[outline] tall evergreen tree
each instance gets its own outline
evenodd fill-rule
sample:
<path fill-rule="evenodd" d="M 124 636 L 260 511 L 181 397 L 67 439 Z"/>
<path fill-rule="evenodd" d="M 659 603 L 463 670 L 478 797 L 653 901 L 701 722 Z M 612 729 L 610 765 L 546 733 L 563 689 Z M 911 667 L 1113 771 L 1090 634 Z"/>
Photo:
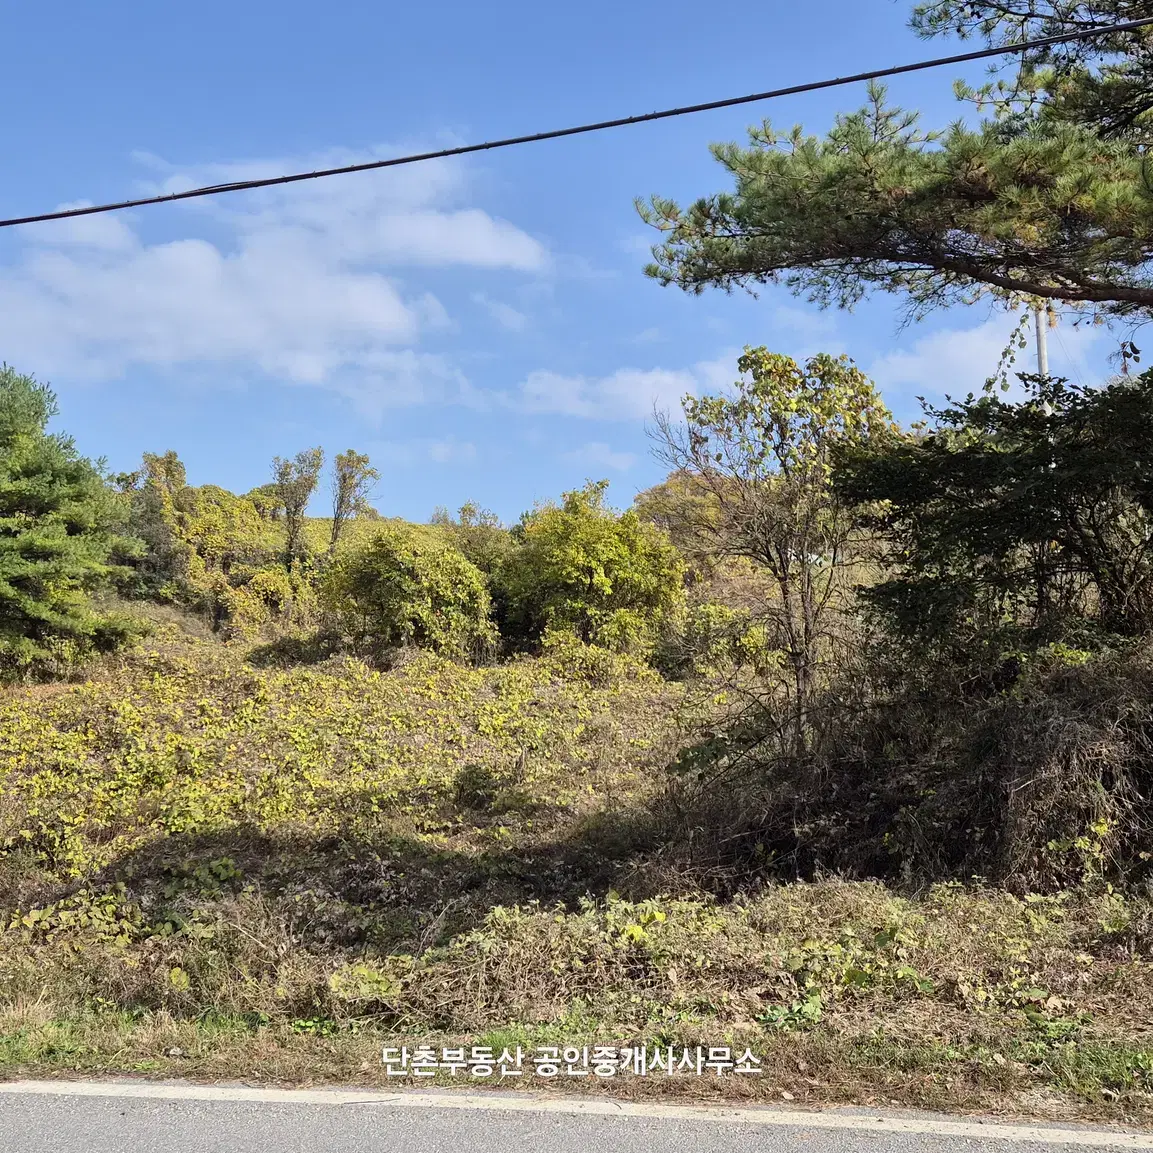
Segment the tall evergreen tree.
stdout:
<path fill-rule="evenodd" d="M 1148 178 L 1146 148 L 1153 134 L 1153 31 L 1146 29 L 1060 50 L 1030 55 L 990 86 L 977 90 L 958 85 L 958 95 L 994 112 L 978 124 L 957 123 L 942 132 L 922 130 L 917 114 L 887 105 L 883 86 L 873 85 L 865 108 L 839 117 L 826 137 L 807 135 L 798 127 L 783 134 L 767 122 L 752 131 L 748 148 L 732 143 L 712 147 L 735 187 L 684 208 L 660 196 L 638 205 L 643 216 L 666 234 L 647 273 L 689 291 L 780 283 L 822 305 L 848 307 L 877 288 L 904 296 L 913 314 L 986 295 L 1012 307 L 1025 298 L 1042 299 L 1101 317 L 1147 318 L 1153 311 L 1153 186 Z M 1153 14 L 1153 0 L 977 0 L 937 0 L 914 11 L 913 26 L 927 36 L 948 32 L 1010 42 L 1098 23 Z"/>
<path fill-rule="evenodd" d="M 9 675 L 33 669 L 39 660 L 74 657 L 92 649 L 112 647 L 126 635 L 124 622 L 95 612 L 88 596 L 117 572 L 113 555 L 128 548 L 122 532 L 126 505 L 105 481 L 100 467 L 79 455 L 70 436 L 48 433 L 47 424 L 57 411 L 56 397 L 48 386 L 5 365 L 0 368 L 0 668 Z"/>

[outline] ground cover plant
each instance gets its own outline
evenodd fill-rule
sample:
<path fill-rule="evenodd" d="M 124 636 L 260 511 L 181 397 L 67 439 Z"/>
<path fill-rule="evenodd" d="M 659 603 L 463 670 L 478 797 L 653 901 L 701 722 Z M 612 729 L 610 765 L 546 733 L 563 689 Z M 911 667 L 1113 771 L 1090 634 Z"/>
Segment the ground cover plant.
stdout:
<path fill-rule="evenodd" d="M 846 1101 L 1150 1121 L 1153 1095 L 1153 383 L 1126 331 L 1115 377 L 1086 388 L 1044 375 L 1011 376 L 1009 348 L 982 395 L 950 400 L 903 428 L 849 357 L 820 352 L 801 363 L 768 348 L 745 348 L 727 388 L 685 399 L 650 429 L 667 477 L 630 501 L 595 477 L 507 522 L 471 500 L 415 525 L 394 517 L 377 468 L 357 450 L 288 445 L 247 493 L 191 480 L 176 451 L 145 452 L 136 471 L 111 475 L 56 431 L 52 389 L 16 369 L 0 369 L 0 1076 L 108 1072 L 395 1085 L 381 1058 L 396 1047 L 725 1047 L 760 1059 L 757 1075 L 557 1078 L 568 1090 L 810 1103 Z M 986 120 L 928 133 L 878 91 L 822 138 L 755 129 L 749 146 L 714 149 L 736 188 L 683 208 L 657 197 L 642 212 L 664 232 L 651 275 L 691 292 L 780 281 L 820 303 L 851 304 L 876 288 L 903 296 L 913 315 L 977 297 L 1020 317 L 1061 308 L 1102 323 L 1143 324 L 1151 307 L 1148 38 L 1145 33 L 1028 53 L 975 99 Z M 929 1 L 912 18 L 926 36 L 952 31 L 1001 43 L 1128 13 L 1132 0 Z"/>
<path fill-rule="evenodd" d="M 347 657 L 285 669 L 249 665 L 250 647 L 195 637 L 167 625 L 139 650 L 77 684 L 10 688 L 0 705 L 0 1060 L 9 1072 L 134 1070 L 198 1075 L 384 1081 L 378 1053 L 387 1044 L 732 1045 L 762 1054 L 760 1078 L 612 1081 L 618 1091 L 884 1101 L 1118 1116 L 1141 1114 L 1153 1089 L 1153 907 L 1104 887 L 1022 897 L 979 884 L 941 883 L 904 896 L 877 883 L 836 879 L 761 883 L 726 893 L 681 850 L 693 785 L 662 773 L 701 708 L 694 694 L 631 658 L 577 644 L 483 669 L 420 653 L 384 672 Z"/>

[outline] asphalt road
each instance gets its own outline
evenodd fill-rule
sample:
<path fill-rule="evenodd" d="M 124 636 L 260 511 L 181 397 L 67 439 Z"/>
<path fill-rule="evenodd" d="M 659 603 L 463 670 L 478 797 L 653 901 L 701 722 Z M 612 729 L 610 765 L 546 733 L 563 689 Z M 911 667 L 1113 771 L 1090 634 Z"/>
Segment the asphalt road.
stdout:
<path fill-rule="evenodd" d="M 754 1153 L 915 1153 L 947 1153 L 1001 1149 L 1008 1153 L 1058 1153 L 1079 1148 L 1153 1150 L 1153 1134 L 1120 1133 L 1039 1124 L 1035 1126 L 855 1110 L 811 1114 L 770 1109 L 736 1109 L 638 1105 L 578 1098 L 539 1098 L 481 1095 L 268 1090 L 137 1082 L 15 1082 L 0 1084 L 0 1153 L 393 1153 L 433 1153 L 457 1149 L 480 1153 L 527 1149 L 535 1153 Z"/>

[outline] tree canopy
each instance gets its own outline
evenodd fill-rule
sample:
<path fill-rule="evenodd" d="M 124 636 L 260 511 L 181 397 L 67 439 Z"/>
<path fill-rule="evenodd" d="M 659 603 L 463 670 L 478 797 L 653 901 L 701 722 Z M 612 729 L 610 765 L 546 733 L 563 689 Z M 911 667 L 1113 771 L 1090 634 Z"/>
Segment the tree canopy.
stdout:
<path fill-rule="evenodd" d="M 712 541 L 719 554 L 747 558 L 767 574 L 777 596 L 758 613 L 768 626 L 770 644 L 784 654 L 791 672 L 795 732 L 799 737 L 816 683 L 818 668 L 831 640 L 835 593 L 844 587 L 844 571 L 853 560 L 854 516 L 835 495 L 832 480 L 833 449 L 845 443 L 868 443 L 892 434 L 891 418 L 871 381 L 847 359 L 821 354 L 800 365 L 788 357 L 748 347 L 738 361 L 739 378 L 730 394 L 685 398 L 683 425 L 663 416 L 658 422 L 659 454 L 697 499 L 679 502 L 679 517 L 688 520 L 701 538 Z"/>
<path fill-rule="evenodd" d="M 286 535 L 285 553 L 287 566 L 291 568 L 303 552 L 303 531 L 306 509 L 311 498 L 316 489 L 324 460 L 323 450 L 318 447 L 300 451 L 291 460 L 276 456 L 273 461 L 274 491 L 283 509 Z"/>
<path fill-rule="evenodd" d="M 877 511 L 873 521 L 889 544 L 885 578 L 865 594 L 893 632 L 965 662 L 1044 642 L 1083 641 L 1092 635 L 1143 636 L 1153 629 L 1153 374 L 1121 379 L 1101 389 L 1082 389 L 1033 377 L 1031 398 L 1012 404 L 993 396 L 971 399 L 932 413 L 935 423 L 927 435 L 845 447 L 837 471 L 837 487 L 846 501 L 869 501 Z"/>
<path fill-rule="evenodd" d="M 332 520 L 329 548 L 329 555 L 335 552 L 343 530 L 348 521 L 357 516 L 371 512 L 368 496 L 373 486 L 380 478 L 379 471 L 373 467 L 367 455 L 349 449 L 335 456 L 332 469 Z"/>
<path fill-rule="evenodd" d="M 123 535 L 124 507 L 97 466 L 80 455 L 68 435 L 48 433 L 47 424 L 57 411 L 55 395 L 48 386 L 5 365 L 0 368 L 0 662 L 8 673 L 29 671 L 41 660 L 113 646 L 125 637 L 124 623 L 94 610 L 88 596 L 116 575 L 115 554 L 131 552 L 131 542 Z"/>
<path fill-rule="evenodd" d="M 1007 57 L 1000 70 L 1002 79 L 976 90 L 961 90 L 1009 116 L 1025 105 L 1051 119 L 1064 119 L 1091 125 L 1105 137 L 1124 137 L 1148 145 L 1150 136 L 1149 114 L 1153 107 L 1153 32 L 1146 28 L 1137 33 L 1105 35 L 1052 45 Z M 1153 16 L 1153 5 L 1147 0 L 929 0 L 915 7 L 911 26 L 924 37 L 954 34 L 965 40 L 977 35 L 993 46 L 1015 44 Z"/>
<path fill-rule="evenodd" d="M 1153 228 L 1153 193 L 1143 149 L 1153 94 L 1149 70 L 1148 30 L 1027 58 L 1009 82 L 957 93 L 995 111 L 977 125 L 960 121 L 940 131 L 924 130 L 916 113 L 887 105 L 884 87 L 872 85 L 864 108 L 838 117 L 826 136 L 779 130 L 767 122 L 750 131 L 749 144 L 723 143 L 712 148 L 734 187 L 684 207 L 658 195 L 638 205 L 643 217 L 665 233 L 646 272 L 660 281 L 693 292 L 780 283 L 822 305 L 850 307 L 873 289 L 900 294 L 913 314 L 986 295 L 1013 305 L 1025 296 L 1086 310 L 1098 316 L 1145 317 L 1153 307 L 1153 278 L 1148 261 Z M 952 31 L 1003 42 L 1089 23 L 1153 13 L 1149 0 L 1109 0 L 1090 4 L 1045 0 L 975 3 L 941 0 L 917 8 L 913 25 L 927 36 Z"/>
<path fill-rule="evenodd" d="M 643 650 L 653 643 L 655 628 L 681 597 L 684 563 L 665 535 L 632 510 L 617 514 L 605 501 L 606 482 L 600 481 L 563 495 L 561 503 L 545 505 L 524 516 L 513 532 L 519 544 L 498 575 L 511 639 L 522 644 L 534 644 L 549 630 L 573 631 L 584 641 L 623 651 Z"/>
<path fill-rule="evenodd" d="M 323 582 L 322 600 L 358 646 L 387 650 L 411 645 L 455 657 L 475 656 L 495 646 L 496 634 L 490 619 L 490 600 L 483 574 L 431 527 L 389 524 L 381 527 L 370 540 L 339 551 Z"/>

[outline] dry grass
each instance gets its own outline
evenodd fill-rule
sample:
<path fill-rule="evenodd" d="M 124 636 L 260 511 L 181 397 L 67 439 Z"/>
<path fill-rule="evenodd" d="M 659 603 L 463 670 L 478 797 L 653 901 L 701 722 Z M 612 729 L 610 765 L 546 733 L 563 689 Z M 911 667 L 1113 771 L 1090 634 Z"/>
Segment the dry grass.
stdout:
<path fill-rule="evenodd" d="M 666 788 L 662 770 L 676 748 L 679 691 L 621 661 L 543 661 L 475 671 L 420 657 L 382 675 L 347 661 L 280 671 L 244 667 L 240 650 L 170 635 L 94 682 L 53 692 L 11 690 L 0 703 L 0 1068 L 9 1075 L 126 1072 L 278 1081 L 384 1083 L 380 1046 L 409 1043 L 741 1045 L 764 1057 L 761 1079 L 613 1079 L 594 1088 L 631 1095 L 792 1097 L 801 1102 L 853 1101 L 1118 1118 L 1148 1116 L 1153 1105 L 1153 908 L 1099 885 L 1039 898 L 953 883 L 902 895 L 877 883 L 832 880 L 735 887 L 695 870 L 681 839 L 694 818 L 683 787 Z"/>
<path fill-rule="evenodd" d="M 1055 647 L 1032 658 L 1016 681 L 1000 692 L 986 686 L 963 695 L 957 683 L 878 685 L 849 669 L 831 686 L 815 711 L 815 736 L 803 757 L 774 751 L 762 738 L 775 721 L 772 700 L 735 694 L 724 739 L 704 738 L 682 751 L 681 805 L 698 830 L 690 854 L 695 870 L 714 873 L 718 890 L 731 891 L 766 873 L 776 876 L 883 878 L 906 889 L 949 879 L 984 878 L 1019 894 L 1109 883 L 1130 892 L 1153 893 L 1153 661 L 1147 645 L 1094 654 Z"/>
<path fill-rule="evenodd" d="M 213 997 L 201 986 L 189 1001 L 168 990 L 165 1005 L 129 1008 L 121 973 L 132 953 L 84 953 L 72 958 L 71 982 L 85 974 L 87 1001 L 64 978 L 61 958 L 40 957 L 38 977 L 0 1009 L 0 1062 L 14 1074 L 133 1072 L 298 1083 L 387 1084 L 379 1059 L 381 1045 L 645 1043 L 667 1045 L 748 1045 L 763 1058 L 762 1078 L 622 1078 L 596 1083 L 596 1089 L 631 1096 L 779 1098 L 782 1090 L 801 1103 L 865 1102 L 1112 1119 L 1147 1119 L 1153 1109 L 1153 956 L 1121 918 L 1148 914 L 1108 898 L 1023 903 L 1000 893 L 943 888 L 916 902 L 897 898 L 879 886 L 832 882 L 781 886 L 750 902 L 722 908 L 696 902 L 609 903 L 569 914 L 539 909 L 504 910 L 414 961 L 382 958 L 352 961 L 364 971 L 402 973 L 400 984 L 359 1002 L 336 996 L 326 977 L 341 966 L 286 939 L 270 917 L 247 904 L 246 933 L 231 941 L 185 946 L 180 959 L 193 971 L 197 953 L 232 950 Z M 270 997 L 243 978 L 274 971 Z"/>

